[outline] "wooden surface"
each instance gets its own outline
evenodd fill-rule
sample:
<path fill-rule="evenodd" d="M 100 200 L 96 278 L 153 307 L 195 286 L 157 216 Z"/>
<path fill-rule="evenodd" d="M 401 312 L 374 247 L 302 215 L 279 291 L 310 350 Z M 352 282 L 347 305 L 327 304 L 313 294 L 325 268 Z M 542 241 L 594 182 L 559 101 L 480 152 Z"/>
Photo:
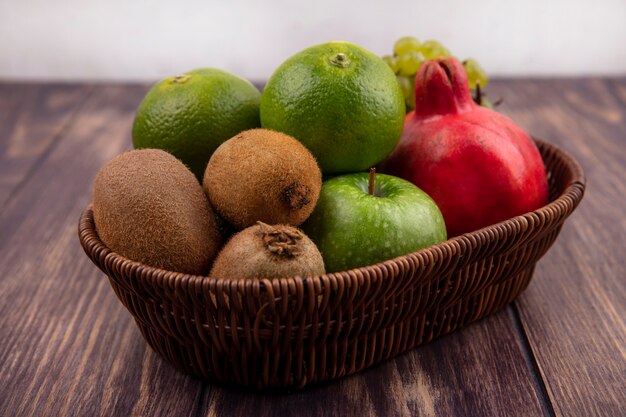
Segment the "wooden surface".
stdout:
<path fill-rule="evenodd" d="M 487 89 L 491 98 L 504 97 L 503 111 L 536 136 L 552 142 L 573 154 L 585 168 L 588 180 L 586 198 L 566 224 L 556 243 L 539 263 L 530 286 L 517 301 L 500 312 L 462 330 L 354 376 L 292 394 L 270 395 L 213 386 L 175 371 L 148 348 L 130 316 L 115 297 L 104 275 L 92 265 L 80 248 L 76 234 L 78 215 L 90 200 L 91 182 L 101 164 L 129 147 L 133 113 L 148 87 L 144 85 L 75 85 L 0 83 L 0 416 L 332 416 L 337 415 L 508 416 L 626 416 L 626 267 L 624 259 L 626 236 L 626 79 L 496 80 Z"/>

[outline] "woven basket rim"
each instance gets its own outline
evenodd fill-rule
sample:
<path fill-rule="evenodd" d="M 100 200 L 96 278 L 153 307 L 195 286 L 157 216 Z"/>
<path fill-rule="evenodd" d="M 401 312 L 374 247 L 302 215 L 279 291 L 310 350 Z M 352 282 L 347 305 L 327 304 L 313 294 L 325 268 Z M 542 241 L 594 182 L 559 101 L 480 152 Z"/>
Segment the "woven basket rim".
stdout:
<path fill-rule="evenodd" d="M 127 258 L 113 251 L 102 242 L 93 224 L 93 207 L 91 201 L 81 215 L 78 229 L 79 239 L 85 251 L 103 256 L 102 263 L 106 265 L 119 265 L 135 276 L 161 278 L 164 285 L 173 288 L 178 287 L 181 282 L 191 285 L 226 286 L 236 285 L 241 282 L 256 283 L 261 287 L 274 287 L 289 284 L 294 280 L 303 280 L 314 285 L 330 279 L 341 279 L 360 271 L 364 273 L 372 269 L 385 270 L 396 270 L 398 263 L 407 261 L 411 258 L 419 264 L 426 262 L 437 262 L 448 253 L 457 253 L 462 247 L 473 246 L 473 242 L 480 241 L 480 235 L 490 235 L 492 239 L 502 237 L 506 228 L 522 231 L 526 229 L 529 223 L 533 223 L 552 212 L 568 216 L 581 201 L 586 187 L 586 179 L 582 167 L 569 153 L 552 144 L 533 137 L 538 147 L 553 151 L 557 158 L 562 159 L 569 170 L 570 180 L 561 193 L 552 201 L 538 209 L 468 233 L 463 234 L 434 245 L 378 263 L 349 270 L 314 276 L 303 277 L 299 276 L 278 278 L 251 279 L 245 278 L 218 278 L 205 275 L 195 275 L 153 267 Z"/>

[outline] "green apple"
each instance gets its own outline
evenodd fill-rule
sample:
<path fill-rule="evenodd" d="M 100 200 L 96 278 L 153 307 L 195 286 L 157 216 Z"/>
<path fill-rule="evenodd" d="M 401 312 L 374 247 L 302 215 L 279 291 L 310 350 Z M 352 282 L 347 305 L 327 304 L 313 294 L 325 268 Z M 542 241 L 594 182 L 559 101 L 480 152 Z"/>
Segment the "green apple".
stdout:
<path fill-rule="evenodd" d="M 302 227 L 307 235 L 315 242 L 322 254 L 327 272 L 336 272 L 373 264 L 409 253 L 446 240 L 446 228 L 443 217 L 434 201 L 424 192 L 410 182 L 394 176 L 379 174 L 374 177 L 372 173 L 357 173 L 335 177 L 324 182 L 317 205 L 311 216 Z"/>

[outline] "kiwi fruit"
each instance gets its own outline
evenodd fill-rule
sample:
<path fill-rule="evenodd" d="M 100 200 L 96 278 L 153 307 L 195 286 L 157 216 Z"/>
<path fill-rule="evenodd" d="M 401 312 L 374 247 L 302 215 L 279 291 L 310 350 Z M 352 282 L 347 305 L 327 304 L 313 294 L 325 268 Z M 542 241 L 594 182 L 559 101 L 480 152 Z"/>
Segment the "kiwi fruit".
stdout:
<path fill-rule="evenodd" d="M 103 242 L 113 251 L 125 257 L 154 267 L 191 274 L 204 274 L 219 250 L 221 240 L 215 215 L 196 177 L 184 164 L 165 151 L 153 149 L 143 149 L 126 152 L 107 162 L 100 170 L 95 178 L 93 192 L 93 210 L 96 229 Z"/>
<path fill-rule="evenodd" d="M 321 171 L 313 155 L 297 140 L 283 133 L 264 129 L 253 129 L 242 132 L 219 146 L 210 159 L 204 174 L 203 187 L 213 207 L 219 215 L 239 230 L 253 225 L 258 221 L 273 224 L 283 224 L 298 226 L 308 218 L 314 208 L 319 196 L 322 180 Z"/>
<path fill-rule="evenodd" d="M 275 278 L 297 276 L 305 277 L 324 274 L 325 270 L 322 256 L 316 246 L 300 229 L 287 225 L 269 225 L 258 221 L 257 224 L 240 231 L 231 238 L 218 255 L 211 270 L 210 276 L 222 279 L 251 278 Z"/>

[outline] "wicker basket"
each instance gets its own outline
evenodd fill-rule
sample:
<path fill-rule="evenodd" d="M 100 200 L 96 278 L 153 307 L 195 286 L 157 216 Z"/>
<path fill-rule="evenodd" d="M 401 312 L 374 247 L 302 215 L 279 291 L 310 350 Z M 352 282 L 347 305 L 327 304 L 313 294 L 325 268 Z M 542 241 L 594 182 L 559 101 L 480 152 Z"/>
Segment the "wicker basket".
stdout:
<path fill-rule="evenodd" d="M 585 189 L 585 179 L 581 167 L 574 159 L 554 146 L 537 140 L 548 173 L 551 203 L 537 210 L 404 256 L 372 266 L 310 278 L 297 277 L 267 280 L 223 280 L 162 270 L 129 260 L 108 250 L 95 231 L 91 206 L 86 209 L 79 221 L 80 242 L 90 259 L 107 275 L 116 294 L 132 315 L 149 345 L 176 368 L 214 382 L 259 388 L 298 388 L 352 374 L 467 325 L 500 309 L 516 298 L 528 286 L 536 263 L 555 240 L 564 222 L 581 200 Z"/>

